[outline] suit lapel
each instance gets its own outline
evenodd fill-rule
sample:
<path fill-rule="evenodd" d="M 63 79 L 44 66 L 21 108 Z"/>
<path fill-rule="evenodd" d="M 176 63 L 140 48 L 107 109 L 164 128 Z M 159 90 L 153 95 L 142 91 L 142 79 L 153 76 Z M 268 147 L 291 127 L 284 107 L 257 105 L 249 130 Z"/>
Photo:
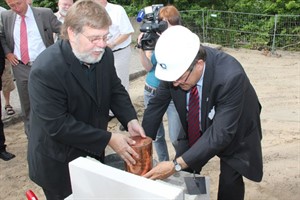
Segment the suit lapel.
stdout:
<path fill-rule="evenodd" d="M 104 55 L 99 63 L 97 63 L 96 72 L 96 77 L 100 77 L 96 79 L 97 85 L 97 91 L 96 93 L 97 97 L 98 105 L 101 105 L 101 89 L 99 88 L 104 88 L 106 87 L 102 87 L 104 78 L 103 77 L 103 76 L 108 73 L 104 73 L 104 67 L 101 65 L 104 65 L 105 61 L 104 62 L 105 57 Z"/>
<path fill-rule="evenodd" d="M 43 22 L 44 20 L 42 15 L 40 11 L 40 10 L 37 9 L 33 7 L 31 7 L 36 23 L 40 33 L 42 39 L 46 47 L 47 45 L 46 40 L 44 32 L 44 26 Z"/>
<path fill-rule="evenodd" d="M 60 40 L 60 45 L 63 50 L 62 51 L 64 55 L 64 57 L 68 65 L 70 71 L 73 75 L 78 81 L 78 84 L 82 86 L 82 87 L 92 98 L 97 105 L 98 105 L 96 98 L 96 96 L 90 85 L 88 80 L 87 80 L 86 76 L 83 76 L 82 73 L 83 73 L 82 68 L 80 61 L 76 58 L 72 51 L 71 47 L 68 41 L 64 40 L 62 40 L 61 42 Z"/>
<path fill-rule="evenodd" d="M 212 59 L 207 59 L 206 62 L 205 66 L 206 65 L 204 77 L 203 82 L 202 92 L 201 111 L 201 125 L 202 131 L 205 131 L 206 129 L 207 120 L 208 116 L 208 112 L 209 112 L 211 108 L 209 108 L 210 102 L 211 102 L 210 95 L 213 78 L 214 78 L 213 73 L 214 68 L 213 67 Z M 210 53 L 209 49 L 206 48 L 206 53 L 208 54 Z M 206 57 L 208 58 L 213 58 L 213 55 L 209 56 Z"/>
<path fill-rule="evenodd" d="M 11 11 L 11 13 L 8 18 L 8 22 L 7 20 L 8 23 L 6 23 L 7 25 L 8 33 L 7 35 L 12 38 L 10 40 L 11 42 L 11 47 L 9 48 L 14 49 L 14 28 L 17 15 L 15 12 Z"/>

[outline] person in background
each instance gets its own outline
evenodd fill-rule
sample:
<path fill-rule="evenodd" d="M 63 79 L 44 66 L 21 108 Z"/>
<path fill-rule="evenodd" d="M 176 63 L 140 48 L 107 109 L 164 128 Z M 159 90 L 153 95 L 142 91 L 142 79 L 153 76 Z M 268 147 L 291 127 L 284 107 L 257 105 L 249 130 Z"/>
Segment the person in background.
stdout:
<path fill-rule="evenodd" d="M 155 97 L 151 99 L 145 111 L 142 124 L 147 135 L 152 138 L 156 137 L 157 130 L 166 109 L 172 98 L 181 120 L 185 133 L 179 136 L 176 157 L 173 161 L 167 161 L 161 162 L 143 177 L 153 179 L 164 179 L 178 171 L 183 170 L 193 171 L 198 174 L 204 165 L 215 156 L 220 157 L 220 170 L 218 194 L 218 200 L 240 200 L 244 199 L 245 186 L 242 177 L 258 182 L 262 180 L 263 170 L 261 144 L 262 134 L 260 117 L 261 107 L 256 93 L 241 64 L 233 57 L 223 52 L 201 45 L 199 37 L 188 29 L 182 26 L 173 26 L 164 31 L 158 40 L 155 49 L 157 64 L 155 74 L 161 81 Z"/>
<path fill-rule="evenodd" d="M 73 3 L 74 3 L 73 0 L 58 0 L 58 4 L 57 2 L 58 7 L 58 11 L 55 13 L 54 13 L 58 20 L 62 22 L 63 23 L 64 23 L 64 19 L 68 10 Z"/>
<path fill-rule="evenodd" d="M 30 104 L 28 94 L 28 78 L 32 63 L 33 63 L 38 55 L 45 49 L 53 43 L 53 33 L 57 33 L 60 31 L 61 23 L 49 8 L 40 8 L 32 7 L 27 4 L 27 0 L 6 0 L 7 5 L 12 9 L 1 12 L 0 37 L 6 58 L 8 59 L 12 66 L 14 77 L 16 81 L 17 88 L 19 95 L 26 136 L 29 132 L 29 120 Z"/>
<path fill-rule="evenodd" d="M 128 135 L 107 131 L 109 116 L 109 110 L 113 111 L 118 119 L 131 136 L 137 136 L 146 137 L 143 129 L 137 119 L 137 115 L 128 93 L 115 72 L 113 51 L 107 47 L 107 43 L 111 36 L 109 30 L 112 21 L 105 9 L 95 1 L 89 0 L 80 0 L 73 4 L 68 11 L 62 26 L 61 37 L 56 43 L 42 52 L 37 58 L 33 64 L 29 79 L 29 95 L 31 106 L 30 124 L 31 128 L 28 140 L 28 162 L 30 179 L 42 187 L 48 200 L 64 199 L 72 193 L 68 164 L 76 158 L 90 156 L 104 163 L 105 149 L 108 145 L 129 165 L 134 165 L 138 155 L 131 147 L 135 142 Z"/>
<path fill-rule="evenodd" d="M 145 50 L 141 48 L 139 48 L 140 59 L 143 66 L 148 72 L 146 76 L 144 92 L 144 103 L 146 109 L 149 100 L 155 96 L 157 87 L 158 87 L 160 81 L 155 77 L 156 59 L 154 51 Z M 176 148 L 177 142 L 177 138 L 180 132 L 183 131 L 181 123 L 178 114 L 174 105 L 173 101 L 171 101 L 168 107 L 167 112 L 169 136 L 173 146 Z M 158 15 L 159 21 L 160 24 L 164 23 L 166 28 L 176 25 L 181 25 L 181 17 L 179 12 L 176 7 L 172 5 L 168 5 L 161 8 Z M 157 153 L 159 162 L 164 161 L 169 161 L 169 156 L 167 144 L 165 138 L 165 132 L 163 122 L 161 122 L 154 142 L 153 142 Z M 144 34 L 145 33 L 141 33 L 138 38 L 138 46 L 141 47 L 141 40 Z"/>
<path fill-rule="evenodd" d="M 58 11 L 55 13 L 54 13 L 58 20 L 62 23 L 64 23 L 64 19 L 68 10 L 73 3 L 74 3 L 73 0 L 58 0 L 58 4 L 57 2 L 58 7 Z M 59 34 L 55 33 L 54 32 L 53 38 L 54 36 L 54 41 L 56 42 L 59 38 Z"/>
<path fill-rule="evenodd" d="M 114 55 L 115 63 L 117 74 L 126 90 L 128 91 L 129 87 L 129 69 L 130 65 L 131 50 L 130 45 L 132 41 L 131 36 L 134 30 L 124 8 L 120 5 L 110 3 L 105 0 L 94 0 L 100 4 L 105 8 L 109 15 L 112 21 L 112 24 L 109 29 L 110 34 L 112 34 L 112 38 L 108 41 L 107 45 L 112 49 Z M 114 118 L 114 113 L 110 111 L 110 119 Z M 124 130 L 123 126 L 121 125 L 119 130 Z"/>
<path fill-rule="evenodd" d="M 10 96 L 11 92 L 15 89 L 14 78 L 13 78 L 11 65 L 7 59 L 5 61 L 5 68 L 3 72 L 2 79 L 2 93 L 5 101 L 4 108 L 6 112 L 7 115 L 14 115 L 15 113 L 15 112 L 10 102 Z"/>
<path fill-rule="evenodd" d="M 10 94 L 15 88 L 15 84 L 14 84 L 12 72 L 11 65 L 8 60 L 5 60 L 5 67 L 2 76 L 2 93 L 5 101 L 4 108 L 6 112 L 7 115 L 11 115 L 15 114 L 15 112 L 10 102 Z M 6 10 L 6 9 L 0 6 L 0 15 L 1 17 L 1 12 Z"/>
<path fill-rule="evenodd" d="M 6 161 L 13 159 L 15 156 L 15 155 L 7 151 L 6 150 L 5 140 L 6 140 L 4 132 L 4 125 L 2 119 L 2 110 L 1 97 L 0 99 L 0 135 L 0 158 Z M 0 40 L 0 79 L 2 78 L 2 74 L 5 67 L 5 57 L 1 42 Z M 0 80 L 0 91 L 2 88 L 2 80 Z"/>

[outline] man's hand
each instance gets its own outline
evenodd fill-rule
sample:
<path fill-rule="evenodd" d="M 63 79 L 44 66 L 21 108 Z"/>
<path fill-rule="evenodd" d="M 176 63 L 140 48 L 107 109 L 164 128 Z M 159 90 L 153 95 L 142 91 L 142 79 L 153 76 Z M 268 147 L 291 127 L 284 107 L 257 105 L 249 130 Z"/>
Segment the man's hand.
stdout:
<path fill-rule="evenodd" d="M 135 144 L 135 141 L 130 138 L 129 137 L 122 134 L 116 133 L 112 133 L 111 139 L 110 140 L 108 144 L 118 155 L 120 155 L 123 160 L 129 165 L 133 165 L 136 163 L 135 159 L 139 159 L 139 155 L 130 147 Z"/>
<path fill-rule="evenodd" d="M 140 124 L 139 123 L 137 119 L 132 119 L 134 120 L 129 121 L 127 125 L 128 129 L 128 131 L 132 137 L 137 136 L 141 136 L 143 138 L 147 137 L 146 136 L 144 130 Z"/>
<path fill-rule="evenodd" d="M 16 56 L 12 53 L 8 53 L 6 56 L 7 60 L 8 59 L 12 66 L 17 66 L 15 65 L 19 64 L 19 61 Z"/>
<path fill-rule="evenodd" d="M 174 174 L 175 173 L 174 164 L 172 161 L 164 161 L 157 164 L 159 165 L 156 166 L 148 172 L 147 173 L 143 175 L 143 177 L 148 178 L 153 180 L 160 179 L 160 180 L 165 179 Z"/>
<path fill-rule="evenodd" d="M 138 36 L 137 41 L 138 44 L 141 44 L 141 40 L 144 34 L 142 31 Z"/>
<path fill-rule="evenodd" d="M 165 162 L 161 162 L 155 167 L 143 176 L 143 177 L 148 178 L 153 180 L 160 179 L 165 179 L 174 174 L 175 172 L 175 165 L 173 161 L 163 161 Z M 182 169 L 184 169 L 188 168 L 188 166 L 182 157 L 177 157 L 179 158 L 176 158 L 177 163 L 181 166 Z"/>

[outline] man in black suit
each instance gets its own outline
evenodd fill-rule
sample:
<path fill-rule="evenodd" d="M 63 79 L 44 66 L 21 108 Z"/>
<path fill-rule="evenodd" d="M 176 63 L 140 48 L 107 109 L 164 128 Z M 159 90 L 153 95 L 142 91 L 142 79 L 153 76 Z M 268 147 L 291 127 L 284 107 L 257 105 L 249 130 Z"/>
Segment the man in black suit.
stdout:
<path fill-rule="evenodd" d="M 159 38 L 155 49 L 158 64 L 155 73 L 158 78 L 162 80 L 155 97 L 150 102 L 145 112 L 142 125 L 147 135 L 154 138 L 164 113 L 171 99 L 173 99 L 181 120 L 185 133 L 178 137 L 178 147 L 176 151 L 176 158 L 172 161 L 160 163 L 144 176 L 153 179 L 163 179 L 182 169 L 199 173 L 204 165 L 215 156 L 220 157 L 220 173 L 218 199 L 235 200 L 244 198 L 244 187 L 243 176 L 257 182 L 261 181 L 263 173 L 262 162 L 261 142 L 262 136 L 260 118 L 261 107 L 255 91 L 240 63 L 230 55 L 212 48 L 201 46 L 198 36 L 182 26 L 175 26 L 166 30 Z M 191 108 L 189 97 L 194 96 L 191 91 L 197 91 L 198 97 L 197 107 Z M 196 117 L 191 123 L 188 116 L 198 110 Z M 187 127 L 194 122 L 194 128 Z M 198 130 L 192 135 L 191 130 Z"/>
<path fill-rule="evenodd" d="M 137 116 L 129 96 L 117 75 L 114 65 L 114 58 L 111 49 L 107 47 L 107 42 L 110 37 L 109 30 L 111 19 L 103 7 L 99 4 L 91 0 L 84 0 L 75 2 L 69 9 L 62 27 L 61 36 L 62 40 L 49 47 L 39 55 L 32 66 L 28 84 L 31 106 L 30 125 L 31 129 L 28 139 L 28 153 L 29 175 L 32 180 L 43 188 L 46 197 L 50 200 L 63 199 L 72 193 L 68 166 L 69 162 L 81 156 L 90 156 L 104 162 L 104 150 L 108 145 L 130 165 L 135 164 L 138 154 L 129 146 L 135 143 L 128 136 L 107 131 L 110 108 L 118 119 L 129 132 L 131 136 L 145 136 L 143 129 L 137 120 Z"/>
<path fill-rule="evenodd" d="M 2 119 L 2 111 L 1 96 L 0 98 L 0 158 L 6 161 L 10 160 L 15 157 L 15 155 L 11 153 L 6 151 L 5 138 L 4 131 L 4 127 Z M 0 40 L 0 92 L 2 88 L 2 82 L 1 78 L 3 73 L 3 71 L 5 67 L 5 57 L 3 49 Z"/>

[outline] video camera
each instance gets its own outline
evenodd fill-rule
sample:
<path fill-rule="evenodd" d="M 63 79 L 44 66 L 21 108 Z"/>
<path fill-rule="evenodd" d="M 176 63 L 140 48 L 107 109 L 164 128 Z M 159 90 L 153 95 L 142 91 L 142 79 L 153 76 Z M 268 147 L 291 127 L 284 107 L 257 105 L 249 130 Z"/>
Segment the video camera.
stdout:
<path fill-rule="evenodd" d="M 154 5 L 145 7 L 145 8 L 140 10 L 136 18 L 137 22 L 142 22 L 140 29 L 141 32 L 144 32 L 143 37 L 141 38 L 141 42 L 142 43 L 138 44 L 138 47 L 143 49 L 144 50 L 154 50 L 155 45 L 159 37 L 158 33 L 160 34 L 168 28 L 168 25 L 166 21 L 159 21 L 158 17 L 159 11 L 163 6 L 163 4 L 156 4 Z"/>

